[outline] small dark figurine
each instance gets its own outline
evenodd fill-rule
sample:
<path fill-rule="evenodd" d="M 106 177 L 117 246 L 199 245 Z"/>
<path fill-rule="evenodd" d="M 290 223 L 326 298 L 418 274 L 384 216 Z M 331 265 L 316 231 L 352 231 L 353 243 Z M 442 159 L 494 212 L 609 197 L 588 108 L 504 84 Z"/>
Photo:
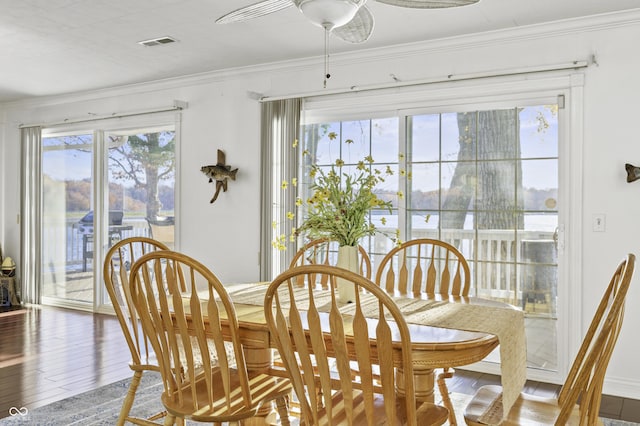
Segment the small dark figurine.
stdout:
<path fill-rule="evenodd" d="M 627 182 L 632 182 L 640 178 L 640 167 L 637 167 L 632 165 L 626 162 L 625 167 L 625 168 L 627 172 Z"/>
<path fill-rule="evenodd" d="M 216 190 L 214 195 L 210 202 L 213 203 L 217 198 L 221 189 L 225 192 L 227 191 L 227 179 L 235 180 L 238 168 L 231 170 L 231 166 L 226 165 L 225 155 L 223 151 L 219 150 L 217 152 L 218 157 L 216 165 L 201 166 L 201 170 L 205 175 L 209 177 L 209 183 L 216 181 Z"/>

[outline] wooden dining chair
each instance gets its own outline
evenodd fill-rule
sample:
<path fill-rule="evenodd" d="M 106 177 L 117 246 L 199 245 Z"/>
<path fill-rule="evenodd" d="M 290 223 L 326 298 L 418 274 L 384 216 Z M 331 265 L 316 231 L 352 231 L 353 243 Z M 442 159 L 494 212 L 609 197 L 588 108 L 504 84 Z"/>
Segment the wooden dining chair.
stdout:
<path fill-rule="evenodd" d="M 467 425 L 483 425 L 487 424 L 516 425 L 530 424 L 543 425 L 591 425 L 602 424 L 598 419 L 605 373 L 623 322 L 625 300 L 635 266 L 635 256 L 629 253 L 618 266 L 603 296 L 567 377 L 557 397 L 545 398 L 522 393 L 511 409 L 506 418 L 501 424 L 502 408 L 499 402 L 502 390 L 500 386 L 484 386 L 480 388 L 465 409 L 464 416 Z M 492 410 L 486 415 L 484 414 L 490 406 L 495 406 L 498 410 Z"/>
<path fill-rule="evenodd" d="M 289 379 L 260 372 L 248 372 L 238 330 L 238 322 L 233 304 L 223 285 L 209 269 L 196 260 L 184 254 L 171 251 L 157 251 L 140 257 L 132 266 L 130 279 L 132 299 L 140 318 L 142 327 L 146 333 L 157 356 L 164 389 L 161 400 L 168 413 L 165 425 L 188 421 L 220 423 L 225 422 L 236 422 L 253 417 L 263 408 L 269 411 L 265 404 L 275 401 L 283 425 L 289 425 L 288 413 L 286 400 L 292 389 Z"/>
<path fill-rule="evenodd" d="M 449 243 L 434 239 L 421 238 L 408 241 L 394 248 L 385 255 L 378 266 L 375 281 L 379 285 L 391 293 L 398 292 L 405 295 L 410 293 L 417 294 L 423 293 L 462 296 L 468 296 L 471 278 L 468 262 L 459 250 Z"/>
<path fill-rule="evenodd" d="M 412 357 L 409 329 L 398 307 L 387 294 L 371 281 L 360 275 L 341 268 L 324 265 L 308 265 L 289 269 L 277 277 L 270 285 L 265 296 L 265 317 L 300 404 L 302 423 L 309 425 L 383 425 L 441 425 L 447 420 L 448 409 L 428 402 L 420 403 L 416 400 L 414 389 Z M 355 303 L 340 304 L 335 284 L 323 289 L 316 278 L 324 274 L 332 285 L 339 277 L 356 286 Z M 402 396 L 396 389 L 397 374 L 404 374 L 405 389 Z M 349 362 L 357 363 L 359 374 L 354 383 Z M 380 365 L 380 384 L 374 378 L 373 364 Z M 305 284 L 302 288 L 298 287 L 300 276 Z M 341 306 L 350 309 L 348 313 L 341 311 Z"/>
<path fill-rule="evenodd" d="M 389 293 L 412 294 L 418 295 L 422 293 L 458 296 L 468 296 L 471 278 L 470 270 L 467 260 L 457 248 L 450 244 L 440 240 L 423 238 L 408 241 L 394 248 L 385 255 L 378 266 L 375 281 Z M 454 372 L 453 368 L 444 368 L 442 372 L 437 375 L 437 382 L 444 404 L 450 410 L 450 417 L 449 421 L 451 425 L 457 425 L 453 406 L 449 397 L 449 393 L 445 380 L 452 377 Z"/>
<path fill-rule="evenodd" d="M 310 264 L 335 265 L 337 261 L 338 251 L 339 245 L 336 241 L 332 241 L 328 239 L 317 239 L 311 241 L 304 245 L 301 249 L 297 251 L 290 263 L 290 268 Z M 372 273 L 371 262 L 365 247 L 358 245 L 359 269 L 360 274 L 371 280 Z"/>
<path fill-rule="evenodd" d="M 144 371 L 159 371 L 158 365 L 145 334 L 138 326 L 138 318 L 130 295 L 129 274 L 132 264 L 142 255 L 158 250 L 168 250 L 164 244 L 146 237 L 133 237 L 118 241 L 107 252 L 103 266 L 103 277 L 106 289 L 119 322 L 131 354 L 130 368 L 134 373 L 116 425 L 123 425 L 125 421 L 140 425 L 156 424 L 152 422 L 161 418 L 166 415 L 165 411 L 145 419 L 131 416 L 130 413 L 138 386 Z"/>

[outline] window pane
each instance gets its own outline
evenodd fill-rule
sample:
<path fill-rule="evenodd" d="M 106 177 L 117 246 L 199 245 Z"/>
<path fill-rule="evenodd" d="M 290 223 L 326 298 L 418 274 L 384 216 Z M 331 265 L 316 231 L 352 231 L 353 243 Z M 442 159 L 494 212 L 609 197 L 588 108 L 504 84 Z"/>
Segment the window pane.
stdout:
<path fill-rule="evenodd" d="M 412 153 L 411 162 L 435 161 L 439 161 L 440 131 L 440 116 L 437 114 L 431 114 L 429 115 L 420 115 L 411 117 L 410 140 L 411 141 Z"/>
<path fill-rule="evenodd" d="M 174 249 L 175 209 L 175 133 L 173 129 L 161 130 L 150 129 L 143 131 L 112 132 L 105 135 L 108 151 L 109 194 L 109 210 L 124 212 L 124 220 L 118 224 L 109 223 L 109 239 L 143 235 L 150 236 Z"/>
<path fill-rule="evenodd" d="M 547 105 L 545 106 L 536 106 L 523 108 L 519 113 L 520 123 L 521 153 L 522 158 L 558 157 L 558 126 L 557 105 Z"/>
<path fill-rule="evenodd" d="M 397 163 L 399 154 L 398 141 L 399 137 L 398 128 L 399 121 L 397 117 L 371 120 L 372 134 L 372 138 L 371 155 L 376 163 Z"/>
<path fill-rule="evenodd" d="M 355 164 L 369 154 L 370 150 L 370 120 L 361 120 L 363 121 L 344 122 L 342 126 L 342 153 L 340 157 L 346 163 L 351 164 Z M 331 158 L 335 161 L 336 158 Z"/>
<path fill-rule="evenodd" d="M 556 159 L 550 159 L 546 160 L 522 160 L 522 186 L 524 190 L 524 210 L 557 211 L 558 168 L 558 164 Z"/>
<path fill-rule="evenodd" d="M 325 123 L 323 124 L 313 124 L 304 127 L 303 134 L 303 140 L 302 145 L 309 155 L 309 161 L 313 164 L 330 164 L 336 159 L 340 157 L 340 123 Z M 333 140 L 329 136 L 337 135 Z"/>
<path fill-rule="evenodd" d="M 411 178 L 408 182 L 411 198 L 410 209 L 439 209 L 439 196 L 440 192 L 439 177 L 439 172 L 440 166 L 436 163 L 429 164 L 413 164 L 411 172 Z"/>
<path fill-rule="evenodd" d="M 42 138 L 43 201 L 42 208 L 42 296 L 87 304 L 93 303 L 93 284 L 91 271 L 94 263 L 93 254 L 94 226 L 93 215 L 91 211 L 93 201 L 92 166 L 94 143 L 92 134 L 77 134 L 65 136 Z"/>

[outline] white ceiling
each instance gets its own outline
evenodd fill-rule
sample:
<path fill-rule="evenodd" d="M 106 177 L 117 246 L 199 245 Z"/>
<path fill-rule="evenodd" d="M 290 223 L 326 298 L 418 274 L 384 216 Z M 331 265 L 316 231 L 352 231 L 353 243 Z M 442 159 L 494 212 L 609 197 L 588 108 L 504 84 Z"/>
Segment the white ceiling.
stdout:
<path fill-rule="evenodd" d="M 110 87 L 218 70 L 293 59 L 321 56 L 323 51 L 323 29 L 314 26 L 294 7 L 242 23 L 219 25 L 214 23 L 216 18 L 228 12 L 256 2 L 252 0 L 0 0 L 0 102 Z M 482 0 L 477 4 L 459 8 L 424 10 L 395 7 L 369 0 L 367 4 L 377 19 L 373 35 L 366 43 L 354 45 L 332 38 L 330 48 L 335 53 L 441 38 L 638 8 L 640 0 Z M 141 46 L 137 42 L 164 36 L 176 38 L 179 43 L 150 47 Z"/>

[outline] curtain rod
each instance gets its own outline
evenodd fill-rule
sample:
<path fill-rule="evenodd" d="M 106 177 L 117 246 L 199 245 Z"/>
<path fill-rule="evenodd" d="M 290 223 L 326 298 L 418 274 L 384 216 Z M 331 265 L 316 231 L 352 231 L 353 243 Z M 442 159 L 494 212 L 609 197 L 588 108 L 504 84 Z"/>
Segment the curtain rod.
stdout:
<path fill-rule="evenodd" d="M 490 72 L 456 75 L 451 74 L 444 77 L 421 80 L 416 80 L 403 82 L 399 80 L 392 74 L 391 76 L 395 81 L 395 83 L 389 83 L 365 86 L 352 86 L 348 88 L 321 91 L 298 94 L 294 94 L 278 96 L 262 96 L 258 98 L 259 102 L 264 102 L 296 98 L 315 97 L 349 93 L 356 93 L 366 91 L 396 88 L 441 83 L 455 81 L 460 81 L 528 74 L 574 69 L 586 68 L 592 64 L 597 64 L 594 54 L 590 60 L 577 61 L 552 65 L 513 69 L 500 72 Z"/>
<path fill-rule="evenodd" d="M 96 121 L 118 118 L 122 118 L 141 115 L 175 111 L 179 111 L 187 108 L 188 104 L 186 101 L 173 100 L 173 106 L 161 108 L 136 111 L 125 113 L 114 113 L 110 115 L 102 116 L 93 116 L 88 118 L 66 119 L 62 121 L 46 123 L 22 124 L 18 126 L 19 129 L 31 127 L 38 127 L 49 128 L 64 125 Z"/>

